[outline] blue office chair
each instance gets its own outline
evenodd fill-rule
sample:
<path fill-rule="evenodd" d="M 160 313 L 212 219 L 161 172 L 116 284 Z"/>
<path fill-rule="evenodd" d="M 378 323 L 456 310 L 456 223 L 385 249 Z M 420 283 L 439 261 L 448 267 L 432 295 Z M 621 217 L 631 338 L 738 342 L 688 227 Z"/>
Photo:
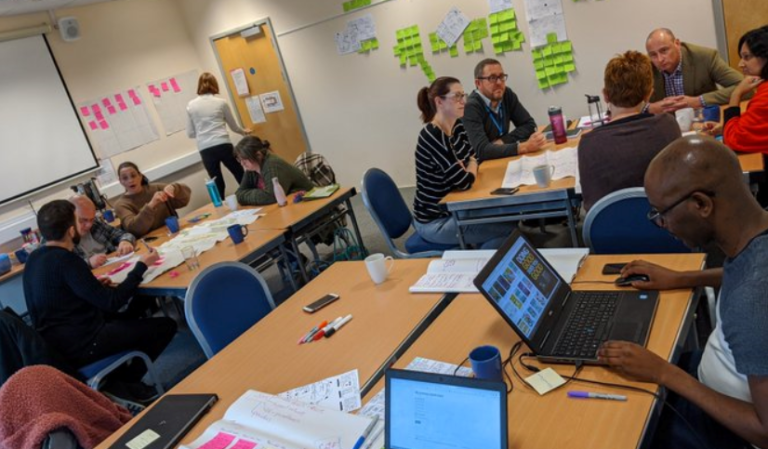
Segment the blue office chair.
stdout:
<path fill-rule="evenodd" d="M 583 227 L 583 238 L 585 243 L 590 249 L 591 254 L 676 253 L 687 253 L 691 250 L 665 230 L 658 227 L 647 219 L 647 214 L 651 207 L 643 188 L 637 187 L 624 189 L 614 192 L 600 199 L 587 213 Z"/>
<path fill-rule="evenodd" d="M 237 262 L 221 262 L 206 268 L 192 282 L 185 297 L 185 315 L 190 328 L 204 352 L 209 359 L 264 317 L 275 308 L 274 301 L 264 280 L 257 271 L 245 264 Z"/>
<path fill-rule="evenodd" d="M 148 355 L 140 351 L 123 351 L 100 360 L 79 369 L 78 370 L 79 374 L 87 380 L 86 382 L 89 387 L 97 391 L 100 389 L 102 382 L 107 375 L 129 361 L 136 359 L 140 360 L 145 364 L 150 379 L 152 383 L 159 395 L 164 394 L 165 390 L 159 381 L 152 362 Z"/>
<path fill-rule="evenodd" d="M 411 228 L 413 218 L 399 190 L 389 175 L 377 168 L 370 168 L 364 175 L 362 182 L 362 195 L 364 204 L 382 233 L 389 248 L 396 258 L 413 258 L 436 257 L 441 256 L 443 251 L 456 248 L 456 245 L 439 244 L 426 241 L 416 231 L 405 241 L 405 252 L 398 249 L 393 240 L 402 236 Z"/>

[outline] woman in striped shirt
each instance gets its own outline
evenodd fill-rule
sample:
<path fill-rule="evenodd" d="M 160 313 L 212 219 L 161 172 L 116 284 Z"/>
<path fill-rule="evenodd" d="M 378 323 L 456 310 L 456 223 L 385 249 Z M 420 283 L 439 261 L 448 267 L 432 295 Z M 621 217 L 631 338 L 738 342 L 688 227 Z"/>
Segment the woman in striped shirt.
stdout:
<path fill-rule="evenodd" d="M 469 189 L 477 178 L 478 164 L 461 120 L 467 96 L 459 81 L 451 77 L 440 77 L 429 86 L 421 89 L 416 99 L 425 125 L 420 133 L 415 154 L 416 170 L 416 193 L 414 203 L 414 227 L 425 240 L 441 244 L 459 244 L 457 226 L 450 214 L 439 206 L 440 200 L 451 191 Z M 484 248 L 495 248 L 512 232 L 511 224 L 464 225 L 463 234 L 465 243 Z"/>

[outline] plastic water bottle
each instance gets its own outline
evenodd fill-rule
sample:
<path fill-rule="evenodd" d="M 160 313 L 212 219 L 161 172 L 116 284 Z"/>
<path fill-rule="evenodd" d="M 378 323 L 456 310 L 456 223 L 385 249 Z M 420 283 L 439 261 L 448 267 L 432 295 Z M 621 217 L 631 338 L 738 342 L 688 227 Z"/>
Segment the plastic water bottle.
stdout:
<path fill-rule="evenodd" d="M 565 121 L 562 112 L 562 107 L 552 106 L 548 108 L 548 113 L 551 124 L 553 134 L 556 145 L 557 144 L 567 143 L 567 136 L 565 128 Z"/>
<path fill-rule="evenodd" d="M 281 207 L 285 206 L 287 204 L 287 200 L 286 195 L 282 187 L 279 182 L 277 176 L 272 178 L 273 189 L 277 204 Z"/>
<path fill-rule="evenodd" d="M 210 197 L 215 207 L 219 207 L 223 204 L 217 187 L 215 183 L 215 177 L 210 179 L 206 180 L 206 187 Z"/>

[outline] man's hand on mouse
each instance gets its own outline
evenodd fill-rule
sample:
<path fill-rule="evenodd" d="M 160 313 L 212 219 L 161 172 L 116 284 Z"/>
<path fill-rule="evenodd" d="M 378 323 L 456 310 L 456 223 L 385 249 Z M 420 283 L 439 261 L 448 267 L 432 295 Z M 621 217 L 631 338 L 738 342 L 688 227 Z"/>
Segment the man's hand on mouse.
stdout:
<path fill-rule="evenodd" d="M 631 283 L 632 287 L 643 290 L 664 290 L 680 288 L 678 284 L 679 273 L 677 272 L 649 262 L 641 260 L 637 260 L 629 263 L 623 268 L 620 275 L 624 278 L 634 275 L 645 275 L 649 277 L 648 281 L 636 280 Z"/>

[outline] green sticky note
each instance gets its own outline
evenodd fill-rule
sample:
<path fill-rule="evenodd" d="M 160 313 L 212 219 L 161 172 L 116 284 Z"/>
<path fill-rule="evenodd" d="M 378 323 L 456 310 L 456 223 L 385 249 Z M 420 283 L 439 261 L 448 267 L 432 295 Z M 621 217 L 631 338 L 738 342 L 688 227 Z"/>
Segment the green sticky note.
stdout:
<path fill-rule="evenodd" d="M 541 51 L 539 50 L 534 49 L 531 53 L 534 61 L 541 59 L 543 56 Z"/>
<path fill-rule="evenodd" d="M 547 35 L 547 43 L 552 44 L 557 42 L 557 34 L 555 33 L 550 33 L 548 34 Z"/>
<path fill-rule="evenodd" d="M 451 47 L 450 46 L 449 53 L 452 58 L 454 57 L 458 57 L 459 55 L 458 47 L 455 45 Z"/>
<path fill-rule="evenodd" d="M 514 12 L 514 10 L 510 9 L 500 12 L 500 13 L 502 16 L 503 20 L 507 21 L 512 19 L 515 17 Z"/>
<path fill-rule="evenodd" d="M 514 9 L 509 9 L 508 12 L 508 18 L 511 19 L 515 19 L 516 16 L 515 11 Z"/>
<path fill-rule="evenodd" d="M 491 41 L 494 46 L 496 46 L 500 42 L 502 37 L 498 35 L 494 35 L 491 37 Z"/>
<path fill-rule="evenodd" d="M 481 41 L 478 41 L 474 42 L 474 51 L 479 52 L 477 51 L 482 51 L 482 43 Z"/>
<path fill-rule="evenodd" d="M 553 57 L 554 64 L 559 65 L 563 64 L 563 57 L 559 55 L 557 55 Z"/>
<path fill-rule="evenodd" d="M 379 42 L 377 38 L 374 38 L 371 43 L 371 48 L 374 49 L 379 49 Z"/>
<path fill-rule="evenodd" d="M 537 79 L 542 80 L 540 79 L 545 79 L 547 76 L 546 72 L 543 70 L 538 70 L 537 69 L 536 74 Z"/>
<path fill-rule="evenodd" d="M 542 54 L 544 57 L 548 57 L 552 56 L 552 54 L 551 47 L 547 46 L 544 46 L 542 50 Z"/>
<path fill-rule="evenodd" d="M 539 80 L 538 83 L 539 88 L 543 90 L 549 87 L 549 84 L 546 79 L 542 80 Z"/>
<path fill-rule="evenodd" d="M 544 68 L 545 66 L 543 61 L 542 60 L 538 60 L 533 62 L 534 67 L 536 70 L 540 70 Z"/>
<path fill-rule="evenodd" d="M 572 48 L 573 49 L 571 41 L 565 41 L 562 43 L 563 49 L 563 51 L 568 53 L 572 52 Z"/>
<path fill-rule="evenodd" d="M 521 48 L 521 42 L 519 41 L 513 41 L 508 43 L 512 48 L 512 50 L 520 50 Z"/>
<path fill-rule="evenodd" d="M 566 53 L 562 55 L 563 62 L 566 63 L 574 61 L 573 55 L 570 53 Z"/>
<path fill-rule="evenodd" d="M 490 31 L 492 35 L 494 34 L 498 34 L 500 30 L 500 25 L 494 24 L 490 26 Z"/>
<path fill-rule="evenodd" d="M 500 55 L 503 54 L 504 51 L 501 45 L 497 43 L 493 45 L 494 52 L 496 55 Z"/>
<path fill-rule="evenodd" d="M 555 75 L 557 73 L 555 68 L 553 67 L 546 67 L 545 70 L 547 77 L 551 77 Z"/>
<path fill-rule="evenodd" d="M 517 22 L 513 20 L 514 21 L 509 22 L 510 26 L 510 30 L 516 30 L 518 29 Z"/>
<path fill-rule="evenodd" d="M 400 54 L 399 59 L 400 57 L 400 61 L 399 61 L 401 66 L 405 66 L 407 63 L 407 56 L 404 54 Z"/>
<path fill-rule="evenodd" d="M 497 13 L 493 13 L 495 14 L 490 15 L 490 24 L 492 25 L 498 23 L 499 17 Z"/>
<path fill-rule="evenodd" d="M 563 67 L 566 72 L 571 72 L 575 71 L 575 64 L 571 63 L 565 63 Z"/>

